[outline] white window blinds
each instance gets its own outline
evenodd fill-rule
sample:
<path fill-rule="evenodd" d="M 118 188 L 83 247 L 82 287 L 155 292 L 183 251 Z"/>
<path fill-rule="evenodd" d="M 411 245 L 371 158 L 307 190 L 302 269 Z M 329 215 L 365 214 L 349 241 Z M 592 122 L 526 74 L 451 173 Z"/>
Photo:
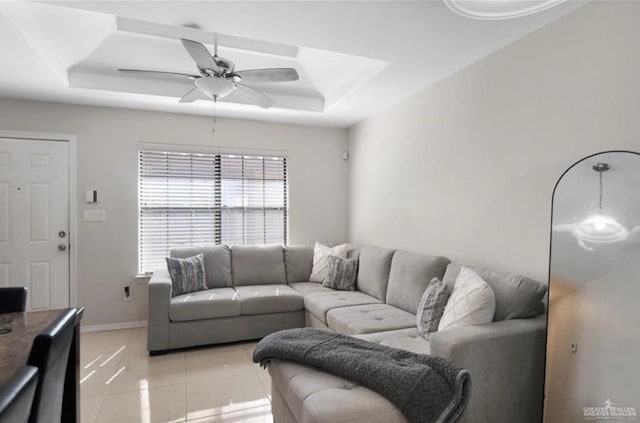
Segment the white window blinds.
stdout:
<path fill-rule="evenodd" d="M 165 260 L 171 248 L 182 245 L 221 243 L 228 245 L 286 243 L 287 235 L 287 166 L 285 157 L 273 157 L 152 151 L 142 150 L 139 154 L 139 265 L 141 272 L 152 271 L 165 266 Z"/>

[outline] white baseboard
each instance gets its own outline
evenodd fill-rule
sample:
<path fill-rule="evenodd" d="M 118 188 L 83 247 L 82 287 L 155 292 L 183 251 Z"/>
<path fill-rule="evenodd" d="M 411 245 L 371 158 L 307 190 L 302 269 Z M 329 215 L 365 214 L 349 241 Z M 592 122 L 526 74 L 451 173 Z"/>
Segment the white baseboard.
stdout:
<path fill-rule="evenodd" d="M 81 332 L 95 332 L 115 330 L 127 329 L 143 327 L 147 327 L 147 321 L 134 321 L 132 322 L 127 322 L 108 324 L 97 325 L 85 326 L 81 326 Z"/>

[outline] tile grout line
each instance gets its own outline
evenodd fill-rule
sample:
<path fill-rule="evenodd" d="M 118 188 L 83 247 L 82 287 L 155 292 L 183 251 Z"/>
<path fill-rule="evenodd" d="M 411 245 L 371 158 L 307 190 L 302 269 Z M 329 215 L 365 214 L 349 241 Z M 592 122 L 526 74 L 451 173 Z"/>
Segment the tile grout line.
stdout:
<path fill-rule="evenodd" d="M 186 352 L 183 352 L 183 361 L 184 383 L 184 418 L 186 423 L 188 420 L 188 416 L 187 395 L 187 370 L 186 366 L 187 356 Z"/>
<path fill-rule="evenodd" d="M 105 399 L 108 394 L 108 386 L 104 391 L 102 395 L 100 397 L 100 402 L 96 412 L 93 418 L 92 423 L 96 422 L 100 416 Z M 132 338 L 134 329 L 130 329 L 130 333 L 125 343 L 125 351 L 128 346 L 129 346 L 131 339 Z M 117 365 L 119 365 L 124 355 L 124 353 L 118 360 Z M 81 400 L 82 402 L 82 397 Z"/>
<path fill-rule="evenodd" d="M 100 397 L 99 404 L 91 422 L 91 423 L 95 423 L 95 422 L 97 419 L 101 410 L 104 400 L 105 396 L 103 395 L 104 396 Z"/>

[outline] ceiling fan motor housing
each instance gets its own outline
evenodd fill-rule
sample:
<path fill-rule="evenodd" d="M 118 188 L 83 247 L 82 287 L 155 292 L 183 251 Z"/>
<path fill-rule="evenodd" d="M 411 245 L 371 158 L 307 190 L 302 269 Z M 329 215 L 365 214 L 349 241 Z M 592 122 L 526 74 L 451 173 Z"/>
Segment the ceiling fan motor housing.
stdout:
<path fill-rule="evenodd" d="M 235 64 L 231 61 L 222 57 L 214 56 L 214 59 L 219 68 L 223 70 L 222 74 L 232 73 L 235 69 Z"/>

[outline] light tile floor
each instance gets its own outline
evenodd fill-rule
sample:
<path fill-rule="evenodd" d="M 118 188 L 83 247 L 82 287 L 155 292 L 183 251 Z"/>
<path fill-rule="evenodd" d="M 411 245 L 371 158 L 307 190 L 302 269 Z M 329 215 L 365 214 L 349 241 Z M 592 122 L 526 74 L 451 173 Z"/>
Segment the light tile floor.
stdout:
<path fill-rule="evenodd" d="M 251 357 L 256 342 L 239 343 L 177 352 L 159 356 L 149 357 L 146 348 L 146 328 L 90 333 L 82 333 L 81 338 L 81 423 L 103 423 L 107 422 L 126 423 L 186 422 L 209 423 L 273 423 L 270 404 L 270 379 L 267 371 L 252 362 Z"/>

